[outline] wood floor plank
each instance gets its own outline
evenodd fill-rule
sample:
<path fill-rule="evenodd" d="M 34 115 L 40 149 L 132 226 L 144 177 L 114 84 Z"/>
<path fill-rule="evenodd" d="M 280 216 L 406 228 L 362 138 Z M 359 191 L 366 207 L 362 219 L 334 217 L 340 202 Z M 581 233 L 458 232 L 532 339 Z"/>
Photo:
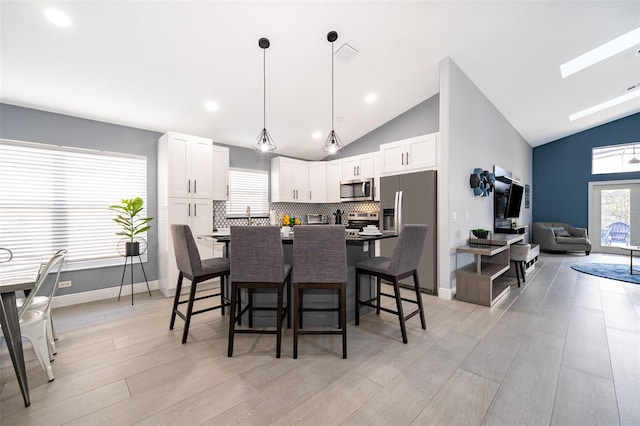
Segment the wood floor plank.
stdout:
<path fill-rule="evenodd" d="M 499 387 L 499 384 L 463 370 L 458 369 L 443 387 L 416 418 L 412 424 L 419 425 L 475 425 L 480 424 L 487 410 Z"/>
<path fill-rule="evenodd" d="M 288 411 L 273 424 L 280 425 L 296 424 L 301 425 L 339 425 L 357 408 L 367 401 L 381 389 L 380 385 L 357 373 L 351 372 L 317 393 L 303 403 Z"/>
<path fill-rule="evenodd" d="M 53 406 L 50 405 L 38 407 L 36 406 L 29 409 L 18 408 L 9 413 L 3 409 L 2 416 L 2 423 L 8 425 L 59 425 L 66 424 L 70 421 L 88 414 L 99 408 L 105 407 L 126 399 L 130 397 L 125 380 L 120 380 L 84 393 L 80 394 L 70 398 L 63 399 Z"/>
<path fill-rule="evenodd" d="M 550 424 L 558 376 L 560 369 L 564 341 L 562 337 L 531 330 L 526 336 L 489 409 L 482 424 Z"/>
<path fill-rule="evenodd" d="M 624 425 L 640 425 L 640 405 L 639 401 L 640 389 L 640 334 L 617 329 L 611 329 L 607 328 L 607 334 L 617 401 L 618 405 L 621 423 Z"/>
<path fill-rule="evenodd" d="M 359 425 L 364 424 L 409 424 L 417 416 L 444 384 L 448 381 L 460 364 L 477 344 L 478 339 L 473 337 L 451 331 L 446 338 L 439 341 L 431 347 L 415 361 L 407 366 L 403 371 L 371 399 L 364 404 L 350 417 L 346 420 L 345 424 Z"/>
<path fill-rule="evenodd" d="M 611 425 L 620 423 L 616 402 L 613 380 L 564 366 L 560 370 L 557 393 L 555 400 L 551 424 L 558 425 L 578 424 L 583 425 Z"/>

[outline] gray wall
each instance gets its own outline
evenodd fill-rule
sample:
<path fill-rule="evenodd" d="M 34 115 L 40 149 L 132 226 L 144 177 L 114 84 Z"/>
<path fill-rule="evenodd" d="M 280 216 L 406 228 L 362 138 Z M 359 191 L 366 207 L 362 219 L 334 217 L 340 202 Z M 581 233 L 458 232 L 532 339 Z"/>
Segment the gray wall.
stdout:
<path fill-rule="evenodd" d="M 333 160 L 372 152 L 380 150 L 378 145 L 413 137 L 433 133 L 439 131 L 439 94 L 436 94 L 396 117 L 353 142 L 348 145 L 336 155 L 326 157 L 322 160 Z"/>
<path fill-rule="evenodd" d="M 532 184 L 532 148 L 466 75 L 449 57 L 440 63 L 441 112 L 440 121 L 441 143 L 443 164 L 439 175 L 440 247 L 441 258 L 440 269 L 440 285 L 446 287 L 451 282 L 451 288 L 455 288 L 456 247 L 466 244 L 470 229 L 480 228 L 493 229 L 493 197 L 475 197 L 469 185 L 469 177 L 475 167 L 492 171 L 495 164 L 507 169 L 524 184 Z M 525 209 L 523 201 L 519 223 L 531 226 L 531 209 Z M 457 217 L 454 223 L 453 214 Z"/>
<path fill-rule="evenodd" d="M 26 108 L 0 103 L 0 138 L 65 146 L 141 155 L 147 157 L 147 211 L 150 216 L 157 217 L 157 143 L 160 133 L 85 119 Z M 74 287 L 56 290 L 58 295 L 68 294 L 119 286 L 123 267 L 112 267 L 66 272 L 61 275 L 61 280 L 72 280 Z M 148 261 L 145 268 L 148 280 L 157 280 L 157 229 L 153 224 L 148 234 Z M 135 267 L 134 282 L 145 282 L 139 267 Z"/>

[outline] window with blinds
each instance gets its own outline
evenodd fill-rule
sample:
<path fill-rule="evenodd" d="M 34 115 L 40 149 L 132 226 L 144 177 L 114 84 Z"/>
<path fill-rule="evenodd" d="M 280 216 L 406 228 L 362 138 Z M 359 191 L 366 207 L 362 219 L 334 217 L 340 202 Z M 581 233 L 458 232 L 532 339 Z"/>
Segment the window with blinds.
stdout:
<path fill-rule="evenodd" d="M 122 264 L 122 258 L 118 253 L 117 246 L 122 237 L 115 235 L 121 227 L 111 219 L 117 214 L 108 209 L 110 205 L 117 204 L 124 198 L 141 197 L 146 202 L 147 166 L 145 157 L 40 144 L 0 140 L 0 246 L 8 248 L 15 253 L 11 265 L 31 264 L 49 256 L 58 249 L 67 248 L 68 252 L 65 262 L 65 269 L 80 269 Z"/>
<path fill-rule="evenodd" d="M 226 213 L 227 217 L 246 217 L 246 211 L 248 205 L 250 207 L 252 217 L 262 216 L 264 217 L 268 216 L 268 172 L 264 171 L 237 169 L 230 169 L 229 174 L 229 197 L 226 203 Z"/>

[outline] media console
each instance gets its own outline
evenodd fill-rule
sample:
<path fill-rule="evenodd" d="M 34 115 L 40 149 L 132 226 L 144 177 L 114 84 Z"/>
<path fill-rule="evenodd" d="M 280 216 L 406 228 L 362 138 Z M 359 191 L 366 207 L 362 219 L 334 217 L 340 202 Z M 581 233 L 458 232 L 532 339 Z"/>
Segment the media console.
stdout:
<path fill-rule="evenodd" d="M 468 240 L 470 244 L 456 248 L 456 254 L 474 254 L 474 262 L 464 265 L 456 270 L 456 299 L 487 306 L 492 306 L 509 291 L 512 280 L 500 277 L 510 269 L 510 263 L 509 249 L 510 245 L 524 240 L 524 234 L 493 234 L 491 240 L 492 245 L 477 244 L 477 240 L 472 238 Z"/>

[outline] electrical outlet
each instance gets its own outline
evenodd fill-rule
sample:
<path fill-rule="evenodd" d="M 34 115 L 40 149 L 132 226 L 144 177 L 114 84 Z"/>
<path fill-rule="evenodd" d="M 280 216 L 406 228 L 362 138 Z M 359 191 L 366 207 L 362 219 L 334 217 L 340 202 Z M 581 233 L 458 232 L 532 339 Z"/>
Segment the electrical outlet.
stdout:
<path fill-rule="evenodd" d="M 72 286 L 72 282 L 70 281 L 59 281 L 58 286 L 60 288 L 67 288 Z"/>

